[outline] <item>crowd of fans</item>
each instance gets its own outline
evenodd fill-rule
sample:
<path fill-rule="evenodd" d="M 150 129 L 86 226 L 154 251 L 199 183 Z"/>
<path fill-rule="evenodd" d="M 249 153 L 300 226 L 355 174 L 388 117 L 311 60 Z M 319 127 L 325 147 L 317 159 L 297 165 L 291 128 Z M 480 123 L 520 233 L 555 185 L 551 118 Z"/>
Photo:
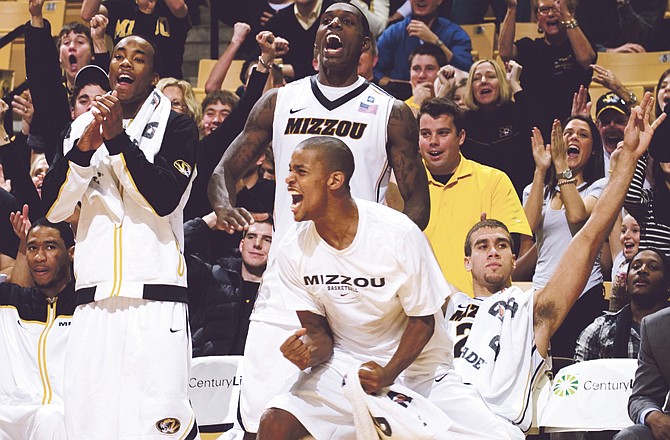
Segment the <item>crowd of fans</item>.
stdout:
<path fill-rule="evenodd" d="M 70 272 L 72 237 L 78 235 L 79 214 L 100 195 L 85 195 L 66 217 L 69 227 L 46 221 L 61 200 L 51 187 L 44 201 L 42 189 L 48 170 L 64 158 L 76 119 L 99 108 L 93 104 L 112 97 L 113 83 L 131 87 L 138 80 L 134 73 L 110 78 L 110 67 L 127 55 L 107 51 L 106 35 L 115 45 L 133 34 L 147 39 L 156 54 L 151 64 L 157 80 L 149 85 L 167 97 L 171 111 L 185 116 L 198 129 L 193 167 L 184 163 L 180 172 L 188 178 L 187 198 L 175 205 L 183 211 L 183 240 L 174 235 L 186 267 L 192 356 L 243 355 L 250 320 L 274 237 L 275 190 L 286 183 L 275 179 L 275 159 L 271 137 L 251 134 L 275 98 L 261 108 L 254 106 L 265 93 L 321 72 L 320 55 L 347 56 L 345 37 L 330 33 L 318 46 L 319 30 L 335 21 L 345 34 L 357 32 L 353 21 L 321 17 L 334 0 L 255 0 L 250 3 L 230 0 L 216 7 L 222 21 L 233 27 L 233 37 L 208 77 L 205 98 L 199 103 L 191 84 L 182 78 L 182 61 L 194 3 L 183 0 L 83 0 L 81 23 L 70 23 L 57 33 L 42 16 L 43 0 L 30 0 L 27 4 L 31 19 L 25 26 L 26 68 L 30 89 L 0 100 L 0 271 L 13 283 L 33 290 L 24 307 L 18 290 L 0 290 L 0 305 L 46 310 L 60 297 L 55 315 L 67 323 L 73 313 L 74 281 L 80 274 Z M 512 280 L 531 281 L 535 290 L 544 289 L 568 250 L 571 241 L 589 219 L 614 170 L 610 158 L 626 137 L 625 128 L 641 101 L 613 73 L 598 64 L 598 53 L 670 50 L 664 0 L 508 0 L 491 2 L 497 20 L 499 59 L 473 59 L 470 36 L 458 25 L 482 22 L 487 2 L 459 0 L 375 0 L 374 5 L 358 0 L 350 1 L 370 23 L 356 72 L 370 84 L 408 105 L 415 119 L 405 121 L 425 167 L 430 198 L 430 218 L 423 228 L 446 280 L 460 292 L 477 297 L 478 285 L 468 264 L 468 231 L 481 220 L 495 219 L 505 225 L 515 257 Z M 637 358 L 642 318 L 669 305 L 670 265 L 670 121 L 657 129 L 648 152 L 640 157 L 620 215 L 606 234 L 610 237 L 595 260 L 582 294 L 551 338 L 551 355 L 577 362 L 600 358 Z M 249 164 L 230 191 L 236 207 L 254 214 L 255 222 L 246 228 L 223 228 L 213 206 L 210 178 L 219 171 L 226 151 L 240 139 L 253 144 L 260 156 L 242 159 Z M 389 146 L 390 181 L 384 204 L 401 211 L 407 207 L 407 181 Z M 656 108 L 647 115 L 652 121 L 670 110 L 670 68 L 661 75 L 653 93 Z M 243 85 L 238 91 L 220 90 L 233 59 L 244 59 Z M 397 108 L 370 101 L 357 111 L 393 119 Z M 516 22 L 536 20 L 540 37 L 515 39 Z M 592 81 L 610 90 L 589 103 L 588 88 Z M 604 281 L 612 282 L 609 304 L 605 297 Z M 323 100 L 332 99 L 340 92 L 325 90 Z M 464 344 L 456 332 L 456 358 Z M 629 281 L 633 278 L 651 286 L 646 290 Z M 509 276 L 494 286 L 509 288 Z M 104 175 L 93 178 L 94 183 L 105 186 Z M 45 311 L 29 319 L 51 319 Z M 85 233 L 94 222 L 87 215 Z M 102 134 L 110 130 L 104 117 Z M 151 192 L 171 191 L 169 185 Z"/>

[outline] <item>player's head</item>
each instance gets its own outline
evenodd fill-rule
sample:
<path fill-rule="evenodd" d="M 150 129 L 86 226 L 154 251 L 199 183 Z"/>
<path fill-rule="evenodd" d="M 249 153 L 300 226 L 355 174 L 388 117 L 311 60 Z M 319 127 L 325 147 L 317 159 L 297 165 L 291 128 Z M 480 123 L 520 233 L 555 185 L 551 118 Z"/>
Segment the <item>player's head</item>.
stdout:
<path fill-rule="evenodd" d="M 360 9 L 349 3 L 337 2 L 326 9 L 321 16 L 315 41 L 315 45 L 319 58 L 319 70 L 333 68 L 339 66 L 356 69 L 362 52 L 368 50 L 370 29 L 367 19 Z"/>
<path fill-rule="evenodd" d="M 494 293 L 510 285 L 512 272 L 516 266 L 516 258 L 513 252 L 513 239 L 506 225 L 496 219 L 486 219 L 475 224 L 467 234 L 464 247 L 465 257 L 464 263 L 466 269 L 472 273 L 474 287 L 483 287 L 489 292 Z"/>
<path fill-rule="evenodd" d="M 254 275 L 261 276 L 267 265 L 268 253 L 272 242 L 273 230 L 273 223 L 272 218 L 270 215 L 267 219 L 261 220 L 257 220 L 244 231 L 239 247 L 242 259 L 242 263 L 246 270 Z"/>
<path fill-rule="evenodd" d="M 47 296 L 56 296 L 71 279 L 70 265 L 74 248 L 74 240 L 71 228 L 67 223 L 52 223 L 44 218 L 40 218 L 32 224 L 28 232 L 26 242 L 26 256 L 28 267 L 35 285 Z"/>
<path fill-rule="evenodd" d="M 337 138 L 324 136 L 317 136 L 305 140 L 298 145 L 292 154 L 289 166 L 289 173 L 286 179 L 289 193 L 292 198 L 291 210 L 296 221 L 314 220 L 325 215 L 330 197 L 350 197 L 349 183 L 354 171 L 354 158 L 352 153 L 345 143 Z"/>
<path fill-rule="evenodd" d="M 113 50 L 109 73 L 110 86 L 112 90 L 116 90 L 119 101 L 123 104 L 136 104 L 139 108 L 159 80 L 158 69 L 158 56 L 155 46 L 147 40 L 139 36 L 128 36 L 119 41 Z"/>
<path fill-rule="evenodd" d="M 653 249 L 640 250 L 630 261 L 626 280 L 626 288 L 631 297 L 631 301 L 636 303 L 644 309 L 656 306 L 667 301 L 669 295 L 670 285 L 670 260 L 664 254 L 657 250 Z"/>

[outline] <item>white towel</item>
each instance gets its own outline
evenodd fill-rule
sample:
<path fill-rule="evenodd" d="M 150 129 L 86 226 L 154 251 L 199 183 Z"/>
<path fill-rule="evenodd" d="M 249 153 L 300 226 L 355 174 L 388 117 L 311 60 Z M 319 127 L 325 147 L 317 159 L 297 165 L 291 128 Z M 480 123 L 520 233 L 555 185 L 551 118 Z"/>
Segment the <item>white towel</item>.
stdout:
<path fill-rule="evenodd" d="M 453 422 L 447 415 L 423 396 L 410 389 L 395 383 L 382 389 L 373 395 L 365 393 L 360 383 L 358 375 L 359 365 L 353 365 L 345 376 L 343 382 L 343 393 L 350 401 L 353 407 L 354 418 L 357 440 L 399 439 L 430 440 L 444 438 L 446 431 L 452 426 Z"/>

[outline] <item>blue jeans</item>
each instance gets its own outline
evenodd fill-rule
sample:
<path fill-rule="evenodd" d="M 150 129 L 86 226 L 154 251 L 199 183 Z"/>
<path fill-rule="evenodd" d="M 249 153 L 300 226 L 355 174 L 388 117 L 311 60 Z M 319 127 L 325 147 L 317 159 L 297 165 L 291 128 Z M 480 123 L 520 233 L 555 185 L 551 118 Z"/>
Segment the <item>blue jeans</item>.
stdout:
<path fill-rule="evenodd" d="M 507 5 L 505 0 L 453 0 L 451 15 L 451 21 L 460 24 L 475 24 L 482 23 L 489 4 L 492 3 L 496 18 L 496 22 L 499 23 L 503 20 L 507 10 Z M 530 22 L 530 10 L 531 12 L 530 0 L 519 0 L 518 2 L 516 18 L 518 22 Z"/>

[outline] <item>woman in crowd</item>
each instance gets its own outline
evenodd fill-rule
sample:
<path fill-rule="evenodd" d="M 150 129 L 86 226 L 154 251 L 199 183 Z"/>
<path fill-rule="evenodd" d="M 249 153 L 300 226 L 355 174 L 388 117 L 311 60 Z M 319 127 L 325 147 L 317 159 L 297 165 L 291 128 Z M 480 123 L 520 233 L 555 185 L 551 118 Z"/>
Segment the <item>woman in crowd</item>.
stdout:
<path fill-rule="evenodd" d="M 649 153 L 642 156 L 638 162 L 634 176 L 628 191 L 624 205 L 625 209 L 636 219 L 640 226 L 640 249 L 653 248 L 663 252 L 666 256 L 670 256 L 670 155 L 669 151 L 670 135 L 670 122 L 666 121 L 661 123 L 650 144 Z M 670 108 L 670 68 L 660 76 L 656 91 L 656 116 L 667 114 Z M 654 160 L 652 167 L 652 189 L 643 188 L 649 154 Z"/>
<path fill-rule="evenodd" d="M 475 161 L 504 171 L 512 182 L 520 199 L 524 188 L 532 181 L 534 166 L 531 143 L 527 135 L 533 127 L 539 125 L 542 121 L 534 119 L 538 113 L 536 108 L 522 87 L 519 80 L 523 67 L 514 61 L 510 61 L 507 66 L 507 76 L 499 64 L 491 60 L 483 59 L 473 64 L 468 76 L 466 88 L 465 103 L 469 110 L 465 115 L 466 140 L 461 149 L 464 156 Z"/>
<path fill-rule="evenodd" d="M 539 127 L 546 137 L 554 119 L 565 120 L 571 113 L 573 93 L 582 85 L 587 88 L 591 81 L 592 73 L 590 65 L 596 61 L 596 53 L 574 18 L 575 0 L 533 0 L 539 29 L 544 36 L 536 39 L 524 38 L 514 41 L 515 35 L 517 0 L 507 0 L 508 10 L 501 27 L 499 38 L 499 54 L 504 61 L 515 60 L 524 66 L 521 81 L 530 98 L 540 110 L 543 123 Z"/>
<path fill-rule="evenodd" d="M 533 156 L 535 160 L 535 170 L 532 183 L 524 190 L 524 209 L 530 225 L 537 239 L 537 250 L 538 256 L 533 283 L 534 288 L 543 288 L 566 250 L 571 239 L 588 219 L 606 183 L 603 170 L 603 150 L 598 130 L 590 118 L 577 116 L 569 118 L 563 130 L 559 121 L 554 121 L 551 133 L 551 145 L 546 145 L 538 128 L 533 128 Z M 607 308 L 603 293 L 603 280 L 598 257 L 583 293 L 551 341 L 552 356 L 572 359 L 576 340 L 581 331 Z"/>
<path fill-rule="evenodd" d="M 160 79 L 156 86 L 171 102 L 171 106 L 174 111 L 188 116 L 194 120 L 199 128 L 202 121 L 202 111 L 190 83 L 184 80 L 180 80 L 172 77 L 169 77 Z"/>

